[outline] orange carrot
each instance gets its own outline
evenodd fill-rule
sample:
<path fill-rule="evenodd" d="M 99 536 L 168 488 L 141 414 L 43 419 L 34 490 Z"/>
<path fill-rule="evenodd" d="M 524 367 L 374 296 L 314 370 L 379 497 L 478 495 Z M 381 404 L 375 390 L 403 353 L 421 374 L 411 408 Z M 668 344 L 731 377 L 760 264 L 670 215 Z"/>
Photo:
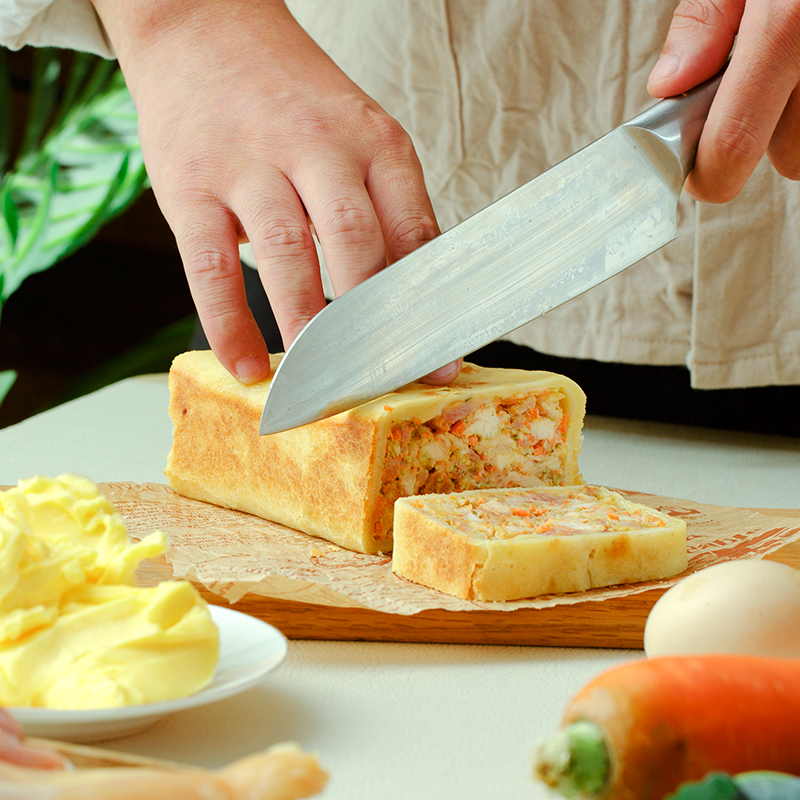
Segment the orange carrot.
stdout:
<path fill-rule="evenodd" d="M 712 771 L 739 773 L 754 770 L 771 770 L 800 774 L 800 660 L 714 654 L 643 659 L 610 669 L 588 683 L 570 702 L 564 714 L 561 730 L 538 749 L 535 770 L 537 777 L 567 796 L 613 800 L 660 800 L 686 781 L 699 780 Z"/>

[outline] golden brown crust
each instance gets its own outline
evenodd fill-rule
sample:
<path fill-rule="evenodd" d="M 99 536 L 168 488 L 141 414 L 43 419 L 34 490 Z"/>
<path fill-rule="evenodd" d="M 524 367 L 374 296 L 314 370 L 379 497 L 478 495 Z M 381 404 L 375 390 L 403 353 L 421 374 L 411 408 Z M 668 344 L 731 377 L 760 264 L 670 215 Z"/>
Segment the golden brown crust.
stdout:
<path fill-rule="evenodd" d="M 503 530 L 497 537 L 476 533 L 476 522 L 465 522 L 454 516 L 455 504 L 476 501 L 480 504 L 499 496 L 513 498 L 530 492 L 510 489 L 466 492 L 459 495 L 433 495 L 398 500 L 395 507 L 394 546 L 392 568 L 397 575 L 411 581 L 461 598 L 485 601 L 507 601 L 549 594 L 576 592 L 609 585 L 633 583 L 667 577 L 681 572 L 687 567 L 685 523 L 649 509 L 652 514 L 663 519 L 663 526 L 628 530 L 569 530 L 504 536 Z M 540 498 L 566 491 L 569 487 L 535 489 Z M 646 508 L 620 499 L 615 501 L 635 509 Z M 574 487 L 580 491 L 593 487 Z"/>
<path fill-rule="evenodd" d="M 370 494 L 370 465 L 375 459 L 375 428 L 363 420 L 333 418 L 317 428 L 312 438 L 301 428 L 266 437 L 259 436 L 258 429 L 266 387 L 240 387 L 225 382 L 215 383 L 207 371 L 203 371 L 198 359 L 178 357 L 170 373 L 170 412 L 174 426 L 174 437 L 165 472 L 173 489 L 188 497 L 251 513 L 329 540 L 353 550 L 376 552 L 371 536 L 364 530 L 365 506 Z"/>
<path fill-rule="evenodd" d="M 363 553 L 389 552 L 392 547 L 391 526 L 393 497 L 385 488 L 384 460 L 390 435 L 403 426 L 414 427 L 458 403 L 491 404 L 498 398 L 530 394 L 561 397 L 559 409 L 567 419 L 558 452 L 558 483 L 581 483 L 578 465 L 585 398 L 579 387 L 567 378 L 550 373 L 484 369 L 467 364 L 458 379 L 447 388 L 413 384 L 350 411 L 295 429 L 263 437 L 258 434 L 259 420 L 270 381 L 246 387 L 230 377 L 209 351 L 196 351 L 177 356 L 170 372 L 170 413 L 174 426 L 173 444 L 165 472 L 174 489 L 185 496 L 252 513 Z M 273 370 L 281 358 L 275 356 Z M 530 480 L 541 482 L 535 474 Z"/>
<path fill-rule="evenodd" d="M 482 565 L 486 557 L 485 543 L 479 543 L 456 534 L 445 526 L 420 514 L 411 497 L 395 504 L 395 530 L 402 531 L 402 539 L 397 538 L 392 556 L 392 570 L 399 576 L 416 583 L 465 599 L 472 598 L 472 585 L 474 574 Z"/>

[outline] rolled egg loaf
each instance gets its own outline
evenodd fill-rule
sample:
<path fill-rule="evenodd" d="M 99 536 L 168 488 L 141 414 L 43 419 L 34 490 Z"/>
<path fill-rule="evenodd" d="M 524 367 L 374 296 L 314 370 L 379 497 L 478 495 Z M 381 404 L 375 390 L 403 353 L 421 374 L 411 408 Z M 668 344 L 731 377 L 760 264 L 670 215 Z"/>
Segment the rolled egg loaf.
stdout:
<path fill-rule="evenodd" d="M 414 383 L 344 413 L 291 430 L 260 437 L 258 428 L 270 381 L 244 386 L 229 375 L 210 351 L 193 351 L 176 356 L 169 374 L 170 400 L 169 411 L 174 427 L 173 443 L 165 472 L 171 486 L 181 495 L 254 514 L 358 552 L 371 554 L 391 552 L 394 504 L 398 498 L 432 492 L 443 493 L 491 487 L 566 485 L 583 483 L 578 466 L 586 395 L 571 379 L 554 373 L 482 368 L 466 363 L 459 377 L 447 387 Z M 276 369 L 282 355 L 272 356 L 272 369 Z"/>
<path fill-rule="evenodd" d="M 594 485 L 489 490 L 399 499 L 395 505 L 393 571 L 402 578 L 461 598 L 484 601 L 507 601 L 663 578 L 678 574 L 687 568 L 686 522 L 625 499 L 618 493 Z"/>

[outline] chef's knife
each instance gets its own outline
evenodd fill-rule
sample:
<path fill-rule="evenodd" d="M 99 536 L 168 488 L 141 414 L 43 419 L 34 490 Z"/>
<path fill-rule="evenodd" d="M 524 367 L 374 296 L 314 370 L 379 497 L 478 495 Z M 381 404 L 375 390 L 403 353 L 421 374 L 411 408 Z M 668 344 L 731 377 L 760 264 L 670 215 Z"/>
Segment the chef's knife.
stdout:
<path fill-rule="evenodd" d="M 677 200 L 692 165 L 699 137 L 722 74 L 684 95 L 664 100 L 336 299 L 309 322 L 291 346 L 274 374 L 262 414 L 260 434 L 273 433 L 325 418 L 390 392 L 506 334 L 615 275 L 671 241 L 677 234 Z"/>

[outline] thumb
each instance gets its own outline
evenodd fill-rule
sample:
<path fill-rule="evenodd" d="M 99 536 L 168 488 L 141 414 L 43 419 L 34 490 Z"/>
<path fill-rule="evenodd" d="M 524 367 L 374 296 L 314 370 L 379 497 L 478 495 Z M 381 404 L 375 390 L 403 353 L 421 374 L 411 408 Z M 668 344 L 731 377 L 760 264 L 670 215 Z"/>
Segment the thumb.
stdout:
<path fill-rule="evenodd" d="M 745 0 L 681 0 L 674 14 L 661 55 L 649 77 L 647 88 L 651 95 L 658 98 L 673 96 L 687 91 L 715 74 L 722 68 L 732 48 L 744 10 Z"/>

